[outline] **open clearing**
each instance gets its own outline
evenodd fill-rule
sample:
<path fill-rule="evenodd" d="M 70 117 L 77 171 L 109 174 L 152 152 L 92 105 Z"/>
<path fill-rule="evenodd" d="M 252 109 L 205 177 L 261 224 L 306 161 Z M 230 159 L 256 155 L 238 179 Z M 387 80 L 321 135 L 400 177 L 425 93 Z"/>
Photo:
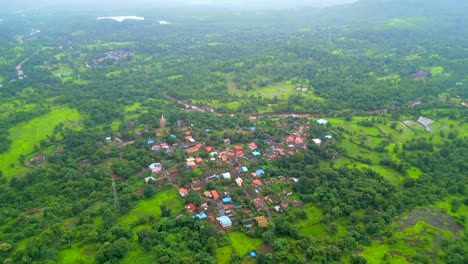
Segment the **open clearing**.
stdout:
<path fill-rule="evenodd" d="M 176 214 L 180 212 L 185 208 L 182 201 L 179 197 L 178 191 L 174 188 L 169 188 L 159 192 L 152 198 L 148 200 L 143 200 L 139 201 L 135 207 L 127 214 L 119 218 L 119 223 L 126 225 L 130 225 L 136 222 L 138 219 L 150 216 L 154 216 L 157 220 L 161 215 L 161 211 L 160 206 L 164 204 L 168 209 L 172 210 L 172 214 Z"/>
<path fill-rule="evenodd" d="M 229 232 L 229 237 L 232 243 L 233 247 L 237 250 L 241 257 L 242 257 L 248 253 L 253 250 L 257 250 L 262 244 L 262 239 L 258 238 L 252 238 L 240 232 L 231 232 L 230 234 Z"/>
<path fill-rule="evenodd" d="M 13 141 L 8 151 L 0 155 L 0 171 L 1 169 L 7 178 L 27 170 L 18 160 L 21 155 L 28 155 L 34 151 L 34 145 L 39 145 L 40 140 L 45 140 L 48 135 L 52 135 L 55 126 L 61 123 L 70 125 L 80 119 L 80 115 L 77 110 L 64 107 L 62 108 L 57 108 L 51 111 L 46 115 L 36 118 L 24 123 L 19 124 L 10 129 L 10 137 Z"/>

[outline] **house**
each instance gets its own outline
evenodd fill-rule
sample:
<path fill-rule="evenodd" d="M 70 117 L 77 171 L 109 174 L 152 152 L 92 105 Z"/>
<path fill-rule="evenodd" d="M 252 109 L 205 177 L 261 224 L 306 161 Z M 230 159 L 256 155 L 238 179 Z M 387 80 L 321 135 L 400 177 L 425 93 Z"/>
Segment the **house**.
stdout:
<path fill-rule="evenodd" d="M 253 150 L 257 149 L 257 147 L 256 143 L 252 142 L 248 144 L 249 148 Z"/>
<path fill-rule="evenodd" d="M 216 190 L 212 190 L 211 193 L 213 197 L 214 200 L 217 200 L 219 197 L 219 195 L 217 191 Z"/>
<path fill-rule="evenodd" d="M 256 151 L 255 151 L 251 153 L 255 156 L 259 156 L 262 154 L 260 152 Z"/>
<path fill-rule="evenodd" d="M 161 142 L 160 147 L 164 149 L 169 149 L 169 147 L 167 143 L 162 143 Z"/>
<path fill-rule="evenodd" d="M 191 142 L 189 143 L 194 143 L 195 141 L 192 136 L 188 135 L 189 136 L 185 136 L 186 141 Z"/>
<path fill-rule="evenodd" d="M 160 151 L 161 150 L 161 146 L 157 145 L 154 146 L 153 145 L 151 149 L 154 151 Z"/>
<path fill-rule="evenodd" d="M 193 212 L 197 211 L 196 210 L 196 206 L 194 204 L 190 203 L 189 203 L 185 205 L 185 207 L 188 211 Z"/>
<path fill-rule="evenodd" d="M 238 145 L 233 148 L 237 151 L 241 151 L 243 148 L 243 146 L 242 145 Z"/>
<path fill-rule="evenodd" d="M 225 204 L 233 202 L 231 201 L 233 200 L 229 197 L 226 197 L 222 199 L 222 202 Z"/>
<path fill-rule="evenodd" d="M 212 196 L 211 192 L 210 191 L 206 191 L 203 193 L 206 198 L 211 198 Z"/>
<path fill-rule="evenodd" d="M 211 152 L 213 148 L 210 146 L 206 146 L 205 149 L 207 152 Z"/>
<path fill-rule="evenodd" d="M 179 189 L 179 193 L 181 197 L 185 197 L 188 193 L 188 190 L 184 188 L 180 188 L 182 189 Z"/>
<path fill-rule="evenodd" d="M 258 176 L 265 175 L 265 174 L 264 170 L 260 169 L 256 170 L 256 173 Z"/>
<path fill-rule="evenodd" d="M 314 143 L 317 143 L 315 144 L 320 145 L 322 141 L 320 140 L 322 139 L 315 138 L 313 139 Z"/>
<path fill-rule="evenodd" d="M 283 211 L 281 207 L 282 206 L 277 205 L 275 206 L 274 207 L 274 211 L 278 213 L 282 213 Z"/>
<path fill-rule="evenodd" d="M 319 119 L 318 118 L 317 123 L 321 125 L 325 125 L 328 124 L 328 121 L 324 119 Z"/>
<path fill-rule="evenodd" d="M 268 224 L 268 222 L 266 218 L 264 217 L 266 216 L 261 216 L 259 217 L 255 217 L 255 221 L 256 221 L 259 227 L 266 228 Z"/>
<path fill-rule="evenodd" d="M 255 258 L 257 256 L 256 252 L 252 251 L 249 253 L 250 257 Z"/>
<path fill-rule="evenodd" d="M 224 144 L 227 145 L 231 144 L 231 140 L 228 138 L 226 139 L 224 139 Z"/>
<path fill-rule="evenodd" d="M 239 187 L 242 187 L 243 183 L 243 181 L 239 176 L 238 179 L 237 177 L 235 181 L 236 183 Z"/>
<path fill-rule="evenodd" d="M 292 183 L 296 183 L 299 182 L 299 179 L 297 178 L 291 178 L 288 180 Z"/>
<path fill-rule="evenodd" d="M 246 166 L 242 166 L 240 172 L 248 172 L 248 168 Z"/>
<path fill-rule="evenodd" d="M 195 160 L 198 165 L 200 163 L 204 160 L 200 157 L 197 157 Z"/>
<path fill-rule="evenodd" d="M 106 142 L 108 142 L 108 143 L 112 141 L 111 137 L 106 137 Z"/>
<path fill-rule="evenodd" d="M 232 222 L 229 217 L 225 216 L 221 216 L 216 218 L 221 226 L 224 228 L 222 229 L 228 229 L 232 227 Z"/>
<path fill-rule="evenodd" d="M 153 140 L 149 140 L 148 139 L 147 144 L 153 144 L 156 142 Z M 106 137 L 106 141 L 109 137 L 110 140 L 109 136 L 107 139 Z"/>
<path fill-rule="evenodd" d="M 203 219 L 207 218 L 207 216 L 205 212 L 200 212 L 202 213 L 197 214 L 194 216 L 193 217 L 193 218 L 197 218 L 201 220 L 202 219 Z"/>
<path fill-rule="evenodd" d="M 328 140 L 332 139 L 333 138 L 332 135 L 325 135 L 324 138 Z"/>
<path fill-rule="evenodd" d="M 250 129 L 249 130 L 252 132 L 254 132 L 256 129 L 257 128 L 253 126 L 248 128 Z"/>
<path fill-rule="evenodd" d="M 154 163 L 152 164 L 151 164 L 147 167 L 154 173 L 158 173 L 162 171 L 163 169 L 163 165 L 160 163 Z"/>
<path fill-rule="evenodd" d="M 262 185 L 262 182 L 260 180 L 256 179 L 255 178 L 252 182 L 253 184 L 258 186 Z"/>
<path fill-rule="evenodd" d="M 294 141 L 295 144 L 298 145 L 303 145 L 304 143 L 303 139 L 299 138 L 298 136 Z"/>
<path fill-rule="evenodd" d="M 45 158 L 46 160 L 45 155 L 40 156 L 34 157 L 30 159 L 30 162 L 41 162 L 45 160 Z"/>
<path fill-rule="evenodd" d="M 241 157 L 245 155 L 246 154 L 242 151 L 237 151 L 236 154 L 238 157 Z"/>
<path fill-rule="evenodd" d="M 231 176 L 230 172 L 224 172 L 226 173 L 222 173 L 223 178 L 226 179 L 231 179 Z"/>

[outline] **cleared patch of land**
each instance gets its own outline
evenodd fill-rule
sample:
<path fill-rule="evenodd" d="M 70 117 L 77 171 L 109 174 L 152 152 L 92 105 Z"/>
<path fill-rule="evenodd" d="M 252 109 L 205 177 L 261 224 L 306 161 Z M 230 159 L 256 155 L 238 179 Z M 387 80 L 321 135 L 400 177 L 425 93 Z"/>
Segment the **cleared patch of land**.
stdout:
<path fill-rule="evenodd" d="M 19 160 L 20 155 L 28 155 L 34 151 L 34 145 L 39 145 L 39 141 L 47 139 L 47 135 L 52 135 L 55 126 L 61 123 L 67 124 L 70 126 L 80 119 L 80 115 L 77 110 L 64 107 L 54 109 L 46 115 L 33 119 L 30 121 L 16 125 L 9 130 L 12 143 L 9 149 L 6 153 L 0 154 L 0 169 L 7 178 L 11 177 L 28 169 Z"/>

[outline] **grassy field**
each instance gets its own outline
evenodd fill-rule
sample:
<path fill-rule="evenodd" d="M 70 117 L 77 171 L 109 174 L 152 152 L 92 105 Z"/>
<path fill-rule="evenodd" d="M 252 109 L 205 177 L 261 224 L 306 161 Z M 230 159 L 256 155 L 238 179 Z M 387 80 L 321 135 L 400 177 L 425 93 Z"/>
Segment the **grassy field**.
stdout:
<path fill-rule="evenodd" d="M 457 234 L 468 231 L 468 224 L 462 227 L 457 225 L 452 217 L 468 217 L 468 207 L 462 204 L 455 212 L 450 203 L 451 199 L 463 199 L 460 197 L 449 197 L 437 203 L 433 206 L 417 208 L 406 214 L 392 224 L 395 229 L 392 239 L 378 240 L 374 240 L 370 246 L 365 247 L 361 254 L 371 263 L 382 263 L 384 258 L 388 259 L 391 263 L 412 263 L 411 258 L 417 254 L 423 254 L 433 261 L 433 263 L 441 263 L 444 261 L 440 257 L 439 253 L 441 239 L 456 239 Z"/>
<path fill-rule="evenodd" d="M 52 135 L 54 127 L 60 123 L 69 124 L 80 119 L 80 115 L 77 110 L 63 107 L 54 109 L 46 115 L 36 118 L 28 122 L 19 124 L 10 129 L 10 137 L 13 141 L 8 151 L 0 155 L 0 171 L 1 169 L 7 178 L 11 177 L 28 169 L 18 160 L 21 155 L 28 155 L 34 151 L 34 145 L 39 145 L 39 141 L 47 138 L 47 135 Z"/>
<path fill-rule="evenodd" d="M 229 262 L 231 255 L 232 251 L 232 247 L 228 246 L 225 246 L 217 249 L 216 253 L 217 261 L 219 264 L 226 264 Z"/>
<path fill-rule="evenodd" d="M 94 263 L 94 259 L 96 252 L 97 245 L 93 244 L 91 245 L 87 245 L 83 247 L 79 248 L 79 247 L 75 245 L 68 249 L 62 250 L 58 253 L 58 258 L 57 263 Z"/>
<path fill-rule="evenodd" d="M 174 188 L 170 188 L 161 191 L 152 198 L 148 200 L 143 200 L 139 201 L 137 205 L 126 215 L 120 217 L 118 222 L 124 225 L 130 225 L 135 222 L 140 218 L 147 217 L 153 215 L 157 220 L 161 215 L 161 211 L 160 207 L 162 204 L 166 205 L 168 209 L 171 209 L 173 214 L 178 213 L 183 210 L 184 206 L 183 201 L 179 197 L 178 191 Z"/>
<path fill-rule="evenodd" d="M 302 235 L 311 236 L 315 237 L 316 236 L 322 237 L 324 233 L 325 234 L 327 230 L 326 230 L 325 226 L 320 223 L 321 219 L 323 218 L 323 214 L 320 210 L 320 209 L 316 207 L 309 204 L 307 204 L 304 208 L 304 209 L 307 214 L 307 220 L 300 221 L 299 223 L 295 225 L 299 228 L 299 233 Z"/>
<path fill-rule="evenodd" d="M 229 237 L 232 243 L 232 245 L 239 253 L 241 257 L 253 250 L 257 250 L 262 244 L 262 239 L 258 238 L 253 238 L 249 237 L 243 233 L 239 232 L 231 232 L 230 234 L 229 232 Z"/>

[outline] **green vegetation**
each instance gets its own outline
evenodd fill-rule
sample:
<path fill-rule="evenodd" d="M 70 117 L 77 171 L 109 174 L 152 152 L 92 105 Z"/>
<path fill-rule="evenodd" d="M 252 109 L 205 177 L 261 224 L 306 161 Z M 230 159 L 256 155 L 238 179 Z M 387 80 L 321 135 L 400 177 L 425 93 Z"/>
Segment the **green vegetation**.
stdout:
<path fill-rule="evenodd" d="M 24 15 L 12 14 L 2 6 L 0 37 L 0 263 L 391 263 L 464 263 L 468 257 L 468 186 L 466 154 L 468 150 L 467 36 L 466 1 L 404 0 L 373 1 L 362 0 L 345 7 L 233 13 L 219 10 L 142 10 L 157 17 L 163 14 L 172 24 L 163 26 L 156 20 L 114 22 L 97 20 L 87 11 L 40 12 L 25 10 Z M 28 33 L 32 27 L 41 29 L 41 33 Z M 213 198 L 216 190 L 220 199 Z"/>
<path fill-rule="evenodd" d="M 39 146 L 40 142 L 46 139 L 52 135 L 55 126 L 62 123 L 71 128 L 75 128 L 78 123 L 80 116 L 77 110 L 63 107 L 54 109 L 44 116 L 35 118 L 25 123 L 21 123 L 9 129 L 10 134 L 9 136 L 12 140 L 11 146 L 7 152 L 0 154 L 0 169 L 3 173 L 4 176 L 9 178 L 17 174 L 26 170 L 24 156 L 28 156 L 33 153 L 40 155 L 40 153 L 36 151 L 34 146 Z"/>

